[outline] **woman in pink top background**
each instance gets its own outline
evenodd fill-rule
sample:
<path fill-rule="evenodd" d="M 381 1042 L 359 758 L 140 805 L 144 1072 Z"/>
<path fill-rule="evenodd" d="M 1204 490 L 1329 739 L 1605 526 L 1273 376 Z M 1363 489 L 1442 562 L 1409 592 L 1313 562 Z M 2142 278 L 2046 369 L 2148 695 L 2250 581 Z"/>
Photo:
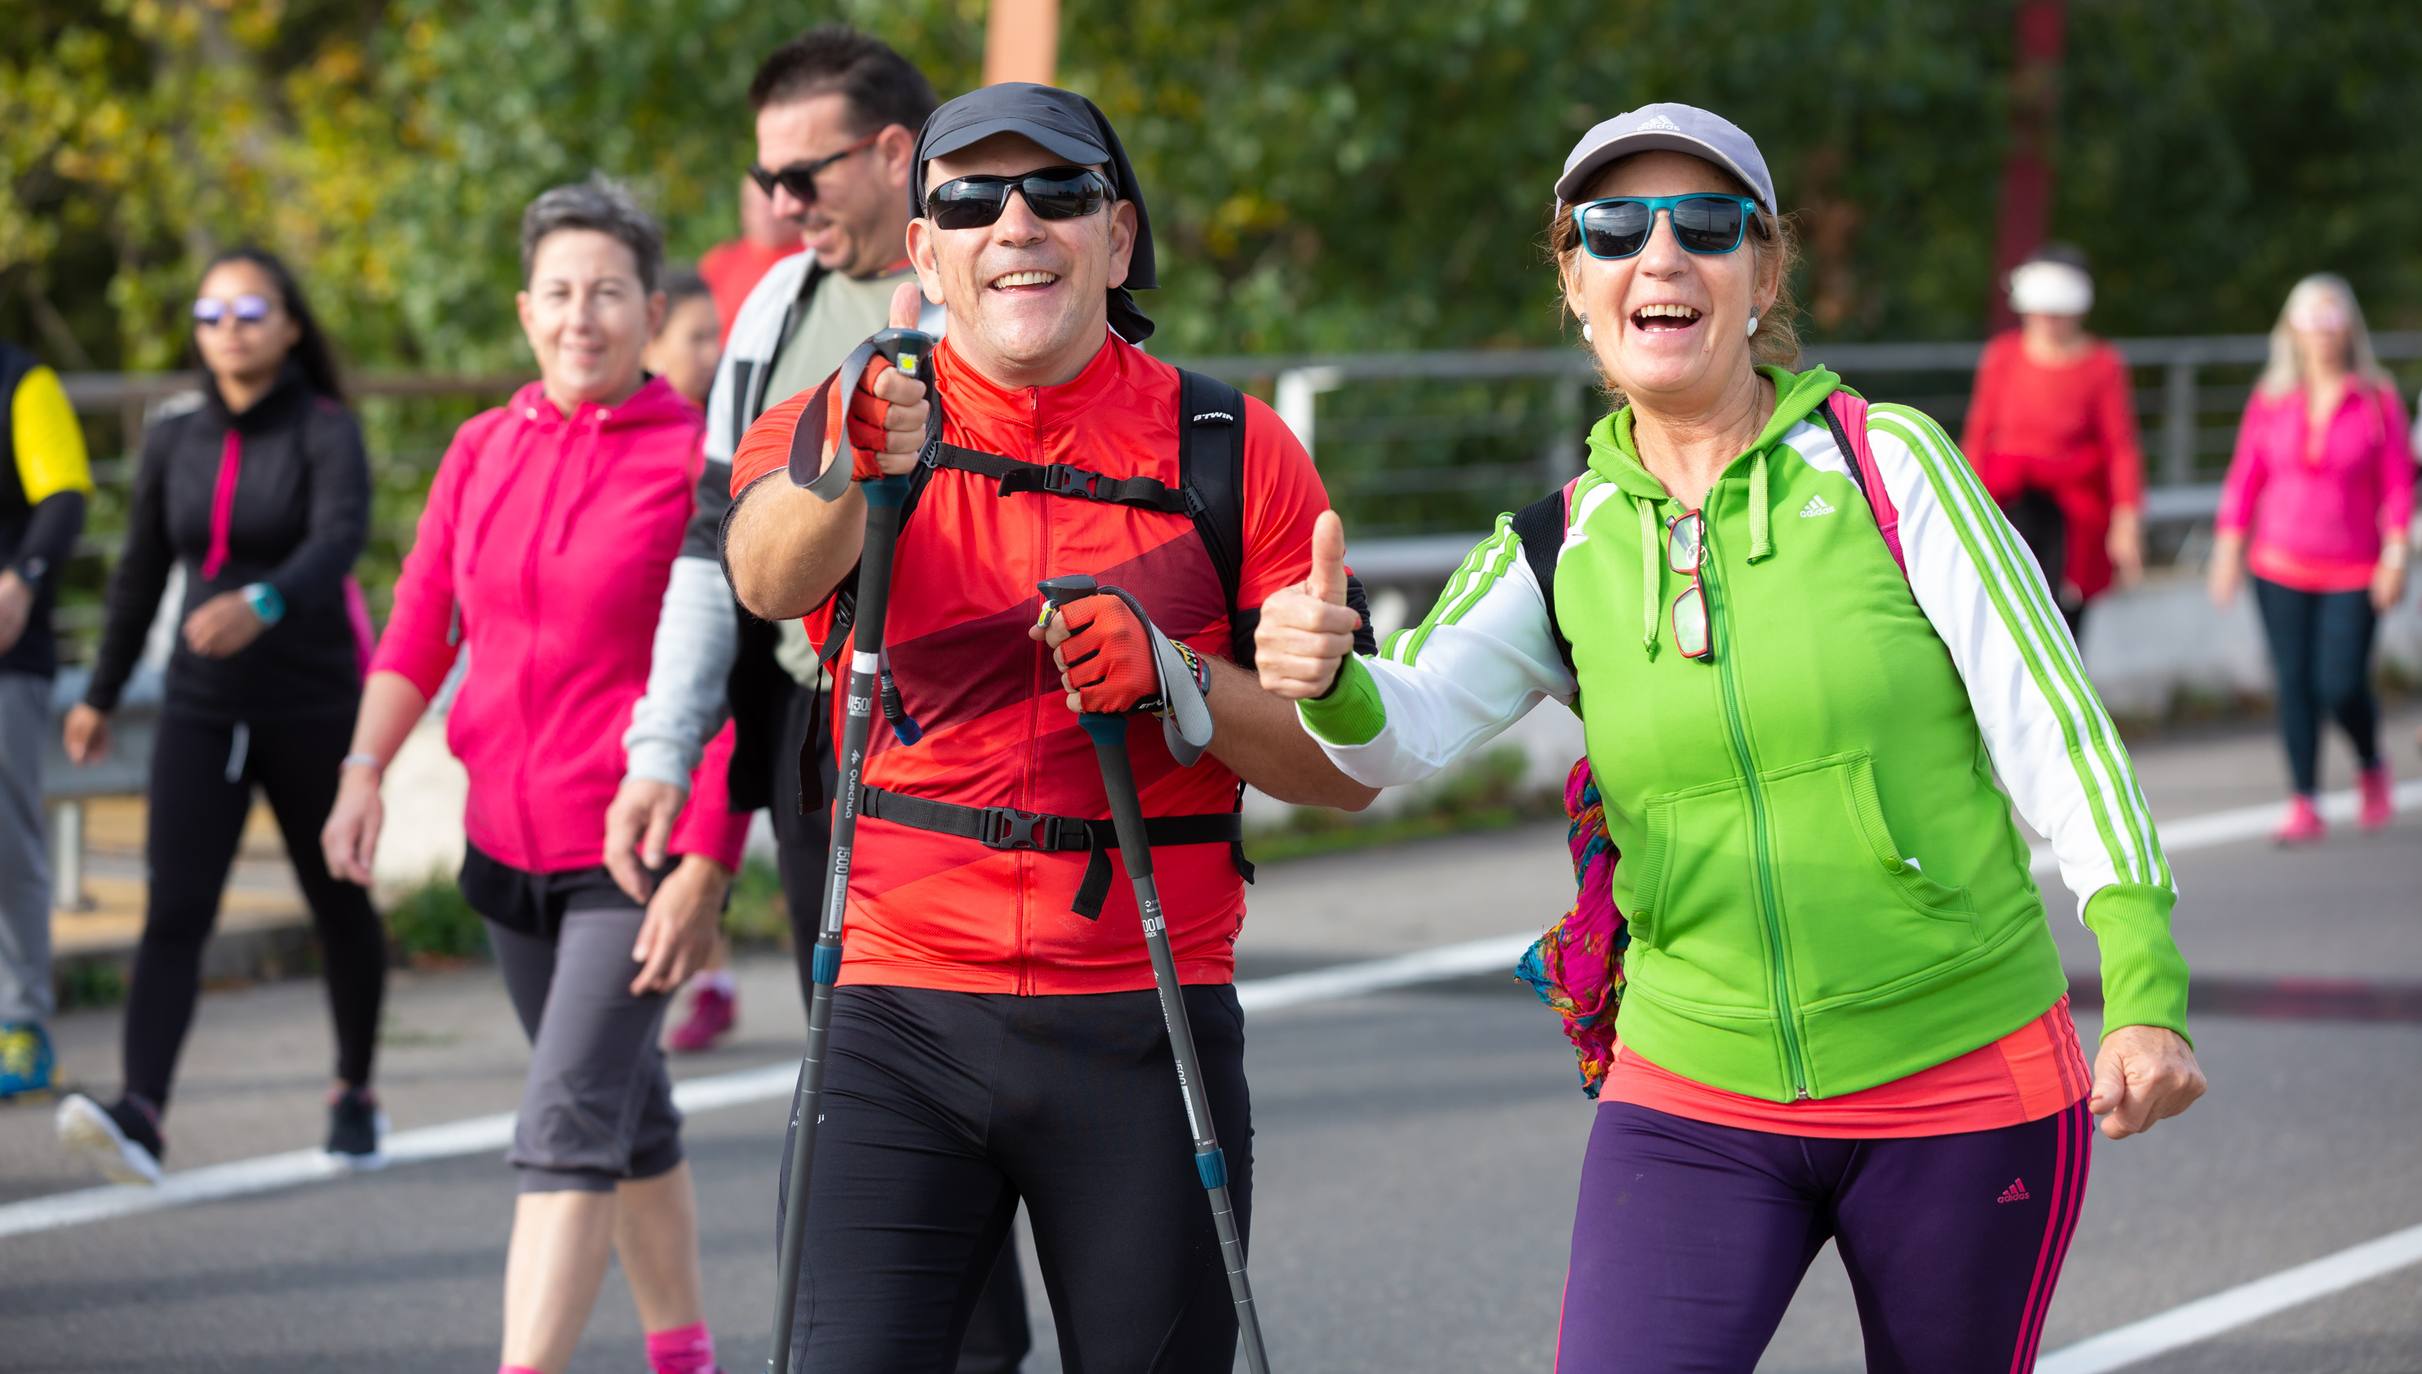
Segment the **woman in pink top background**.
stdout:
<path fill-rule="evenodd" d="M 519 311 L 541 378 L 463 426 L 442 460 L 397 587 L 392 620 L 376 652 L 323 844 L 332 871 L 367 884 L 382 820 L 379 779 L 461 652 L 471 664 L 447 717 L 447 743 L 469 773 L 462 893 L 484 919 L 507 994 L 533 1045 L 510 1153 L 520 1184 L 503 1271 L 504 1325 L 500 1374 L 562 1374 L 589 1317 L 611 1255 L 618 1254 L 644 1329 L 653 1374 L 706 1374 L 715 1364 L 704 1316 L 695 1198 L 657 1033 L 670 995 L 711 950 L 747 817 L 694 806 L 670 845 L 677 867 L 618 878 L 602 843 L 605 810 L 627 765 L 620 740 L 650 669 L 655 615 L 694 505 L 704 414 L 641 364 L 643 351 L 665 312 L 660 230 L 617 186 L 595 181 L 544 192 L 523 215 Z"/>
<path fill-rule="evenodd" d="M 2276 670 L 2279 717 L 2295 795 L 2276 838 L 2282 845 L 2318 841 L 2326 829 L 2315 807 L 2321 718 L 2326 714 L 2345 730 L 2360 762 L 2361 826 L 2380 829 L 2394 818 L 2389 772 L 2378 745 L 2378 705 L 2370 685 L 2370 657 L 2377 621 L 2404 593 L 2415 467 L 2406 414 L 2393 382 L 2378 362 L 2349 284 L 2335 275 L 2317 274 L 2296 283 L 2272 333 L 2270 359 L 2248 406 L 2222 495 L 2209 587 L 2215 604 L 2227 605 L 2249 571 Z"/>

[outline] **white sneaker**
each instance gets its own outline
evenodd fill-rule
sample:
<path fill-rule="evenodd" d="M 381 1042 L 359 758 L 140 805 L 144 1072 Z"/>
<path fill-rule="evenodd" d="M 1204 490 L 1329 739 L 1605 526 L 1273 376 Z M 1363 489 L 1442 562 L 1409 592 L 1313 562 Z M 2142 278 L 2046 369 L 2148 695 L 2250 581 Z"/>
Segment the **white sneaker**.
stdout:
<path fill-rule="evenodd" d="M 123 1102 L 107 1108 L 83 1093 L 70 1093 L 61 1103 L 54 1118 L 58 1141 L 69 1154 L 86 1161 L 111 1182 L 137 1186 L 156 1186 L 161 1182 L 160 1143 L 156 1128 L 134 1107 Z"/>

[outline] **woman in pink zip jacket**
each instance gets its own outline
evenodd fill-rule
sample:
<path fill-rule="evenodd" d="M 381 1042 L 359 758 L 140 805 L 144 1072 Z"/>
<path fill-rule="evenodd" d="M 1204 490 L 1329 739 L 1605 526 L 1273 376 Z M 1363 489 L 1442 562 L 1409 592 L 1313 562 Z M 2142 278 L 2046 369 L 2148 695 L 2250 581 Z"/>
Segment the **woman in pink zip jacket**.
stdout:
<path fill-rule="evenodd" d="M 463 894 L 486 920 L 507 993 L 534 1047 L 509 1157 L 521 1179 L 505 1273 L 501 1371 L 562 1371 L 575 1350 L 611 1254 L 618 1253 L 645 1329 L 650 1367 L 660 1374 L 690 1374 L 716 1367 L 702 1306 L 695 1198 L 657 1033 L 670 995 L 711 950 L 743 833 L 723 808 L 694 808 L 671 847 L 678 864 L 623 887 L 605 868 L 603 814 L 625 770 L 620 739 L 647 677 L 656 611 L 687 522 L 701 458 L 702 412 L 640 364 L 662 314 L 660 230 L 617 186 L 598 180 L 544 192 L 522 218 L 519 313 L 542 377 L 463 426 L 440 464 L 375 657 L 323 845 L 334 872 L 366 885 L 382 820 L 379 778 L 463 650 L 471 663 L 447 720 L 447 743 L 469 772 Z"/>
<path fill-rule="evenodd" d="M 2403 595 L 2413 503 L 2414 457 L 2396 386 L 2377 362 L 2352 290 L 2336 275 L 2315 274 L 2295 284 L 2272 334 L 2269 360 L 2246 410 L 2218 514 L 2209 585 L 2214 602 L 2226 606 L 2249 571 L 2276 671 L 2278 712 L 2294 790 L 2276 841 L 2285 845 L 2323 839 L 2326 828 L 2314 804 L 2322 718 L 2334 718 L 2345 731 L 2359 760 L 2360 826 L 2374 830 L 2392 823 L 2394 811 L 2390 774 L 2378 741 L 2379 709 L 2368 678 L 2376 623 Z"/>

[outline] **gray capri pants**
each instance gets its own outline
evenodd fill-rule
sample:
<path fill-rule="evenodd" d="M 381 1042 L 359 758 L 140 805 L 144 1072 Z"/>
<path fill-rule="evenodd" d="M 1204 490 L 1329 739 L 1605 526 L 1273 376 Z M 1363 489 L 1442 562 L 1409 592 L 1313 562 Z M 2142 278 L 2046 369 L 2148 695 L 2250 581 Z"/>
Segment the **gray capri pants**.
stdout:
<path fill-rule="evenodd" d="M 466 898 L 483 916 L 514 1009 L 533 1047 L 508 1162 L 519 1171 L 521 1192 L 612 1191 L 618 1183 L 657 1177 L 682 1163 L 681 1121 L 657 1038 L 669 995 L 633 996 L 628 987 L 640 968 L 630 955 L 644 915 L 601 869 L 537 875 L 503 865 L 474 850 L 466 858 L 462 883 Z"/>

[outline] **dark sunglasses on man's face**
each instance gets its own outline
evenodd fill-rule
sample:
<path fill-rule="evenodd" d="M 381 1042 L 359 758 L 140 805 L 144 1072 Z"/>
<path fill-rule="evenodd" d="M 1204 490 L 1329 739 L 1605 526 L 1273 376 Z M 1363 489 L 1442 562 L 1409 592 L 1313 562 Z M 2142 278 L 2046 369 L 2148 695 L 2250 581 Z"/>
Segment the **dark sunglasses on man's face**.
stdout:
<path fill-rule="evenodd" d="M 813 205 L 818 198 L 817 177 L 821 172 L 844 159 L 873 145 L 882 136 L 880 130 L 832 154 L 808 161 L 789 164 L 779 169 L 769 170 L 753 163 L 747 173 L 769 200 L 778 185 L 802 204 Z"/>
<path fill-rule="evenodd" d="M 1708 193 L 1660 197 L 1613 197 L 1587 202 L 1572 208 L 1583 248 L 1594 258 L 1610 260 L 1635 256 L 1645 249 L 1660 209 L 1667 213 L 1677 245 L 1696 255 L 1722 255 L 1739 249 L 1757 202 L 1747 197 Z"/>
<path fill-rule="evenodd" d="M 251 324 L 265 321 L 271 313 L 271 303 L 263 296 L 246 293 L 227 299 L 200 297 L 193 302 L 192 316 L 197 326 L 207 328 L 228 320 L 241 324 Z"/>
<path fill-rule="evenodd" d="M 1015 176 L 981 175 L 956 178 L 934 188 L 926 195 L 925 214 L 939 229 L 980 228 L 994 224 L 1004 212 L 1010 192 L 1016 190 L 1039 220 L 1067 220 L 1093 215 L 1113 198 L 1111 185 L 1099 173 L 1084 167 L 1058 165 Z"/>

